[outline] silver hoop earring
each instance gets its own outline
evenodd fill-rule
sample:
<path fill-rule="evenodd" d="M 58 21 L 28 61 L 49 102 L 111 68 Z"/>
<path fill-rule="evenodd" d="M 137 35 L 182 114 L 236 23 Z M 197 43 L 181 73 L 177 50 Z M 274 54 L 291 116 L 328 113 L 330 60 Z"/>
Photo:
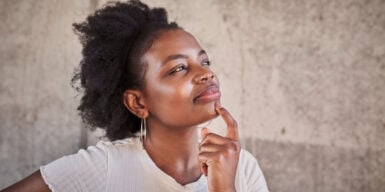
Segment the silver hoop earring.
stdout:
<path fill-rule="evenodd" d="M 146 118 L 141 118 L 140 134 L 140 141 L 142 144 L 143 148 L 145 148 L 146 134 L 147 130 L 146 132 L 147 128 L 146 123 Z"/>

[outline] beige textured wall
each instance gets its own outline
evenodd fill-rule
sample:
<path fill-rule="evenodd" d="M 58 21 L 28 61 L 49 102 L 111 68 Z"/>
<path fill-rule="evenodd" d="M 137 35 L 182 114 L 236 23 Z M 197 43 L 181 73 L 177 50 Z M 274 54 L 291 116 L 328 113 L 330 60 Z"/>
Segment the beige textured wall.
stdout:
<path fill-rule="evenodd" d="M 72 89 L 69 83 L 73 69 L 78 63 L 80 55 L 80 45 L 71 28 L 72 22 L 80 19 L 89 13 L 90 7 L 88 1 L 52 1 L 48 0 L 32 1 L 14 1 L 0 0 L 0 17 L 1 21 L 0 30 L 0 131 L 0 189 L 35 171 L 39 166 L 59 157 L 65 154 L 76 152 L 80 145 L 80 119 L 77 115 L 76 106 L 78 102 L 75 98 L 76 94 Z"/>
<path fill-rule="evenodd" d="M 197 37 L 214 62 L 214 68 L 221 81 L 224 106 L 228 107 L 239 122 L 243 146 L 249 150 L 258 158 L 271 191 L 385 191 L 385 1 L 377 0 L 362 1 L 358 0 L 333 1 L 327 0 L 238 0 L 199 0 L 191 1 L 163 0 L 145 0 L 152 6 L 166 6 L 170 13 L 170 19 L 174 20 Z M 73 68 L 79 61 L 80 47 L 75 35 L 71 31 L 71 22 L 82 20 L 91 10 L 105 2 L 100 0 L 76 1 L 12 1 L 0 0 L 0 37 L 0 92 L 0 189 L 30 173 L 41 165 L 66 154 L 75 152 L 79 147 L 95 142 L 94 135 L 81 130 L 82 126 L 75 110 L 78 98 L 69 83 Z M 216 119 L 210 126 L 219 133 L 224 133 L 223 123 Z"/>

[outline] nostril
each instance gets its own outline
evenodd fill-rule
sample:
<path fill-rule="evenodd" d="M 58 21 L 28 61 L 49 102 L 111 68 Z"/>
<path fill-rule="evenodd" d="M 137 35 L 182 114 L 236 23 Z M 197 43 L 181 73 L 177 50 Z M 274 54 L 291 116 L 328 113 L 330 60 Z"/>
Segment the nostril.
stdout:
<path fill-rule="evenodd" d="M 214 74 L 212 73 L 208 73 L 207 75 L 206 73 L 205 79 L 208 80 L 212 80 L 214 78 Z"/>
<path fill-rule="evenodd" d="M 205 83 L 211 81 L 215 78 L 215 74 L 210 71 L 206 71 L 206 72 L 201 74 L 197 76 L 196 77 L 195 79 L 197 83 Z"/>
<path fill-rule="evenodd" d="M 203 75 L 202 75 L 200 79 L 201 82 L 205 82 L 210 80 L 214 78 L 214 75 L 212 73 L 208 73 Z"/>

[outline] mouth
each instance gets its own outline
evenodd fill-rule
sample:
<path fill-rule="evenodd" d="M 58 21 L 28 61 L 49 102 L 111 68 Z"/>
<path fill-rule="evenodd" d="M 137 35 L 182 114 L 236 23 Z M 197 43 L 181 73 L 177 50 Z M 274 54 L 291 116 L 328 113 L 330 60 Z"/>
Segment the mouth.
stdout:
<path fill-rule="evenodd" d="M 219 100 L 221 96 L 221 93 L 218 86 L 214 84 L 207 87 L 207 88 L 202 91 L 199 95 L 194 98 L 194 102 L 205 103 Z"/>

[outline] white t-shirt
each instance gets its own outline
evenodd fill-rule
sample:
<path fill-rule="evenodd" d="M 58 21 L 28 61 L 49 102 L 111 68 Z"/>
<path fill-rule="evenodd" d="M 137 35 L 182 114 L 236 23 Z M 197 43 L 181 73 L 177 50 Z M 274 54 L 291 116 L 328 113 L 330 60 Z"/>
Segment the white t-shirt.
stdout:
<path fill-rule="evenodd" d="M 112 142 L 101 141 L 95 146 L 91 146 L 86 150 L 81 149 L 78 153 L 71 155 L 65 156 L 44 166 L 40 167 L 41 173 L 45 182 L 53 192 L 75 192 L 79 191 L 96 192 L 108 191 L 109 192 L 121 192 L 125 191 L 134 192 L 163 192 L 167 191 L 190 192 L 204 192 L 208 191 L 207 182 L 207 178 L 203 175 L 195 182 L 184 185 L 179 184 L 170 176 L 165 173 L 156 166 L 142 146 L 138 139 L 125 139 Z M 235 186 L 238 192 L 267 192 L 268 190 L 263 174 L 255 158 L 248 152 L 242 149 L 240 153 L 240 157 L 237 169 Z"/>

